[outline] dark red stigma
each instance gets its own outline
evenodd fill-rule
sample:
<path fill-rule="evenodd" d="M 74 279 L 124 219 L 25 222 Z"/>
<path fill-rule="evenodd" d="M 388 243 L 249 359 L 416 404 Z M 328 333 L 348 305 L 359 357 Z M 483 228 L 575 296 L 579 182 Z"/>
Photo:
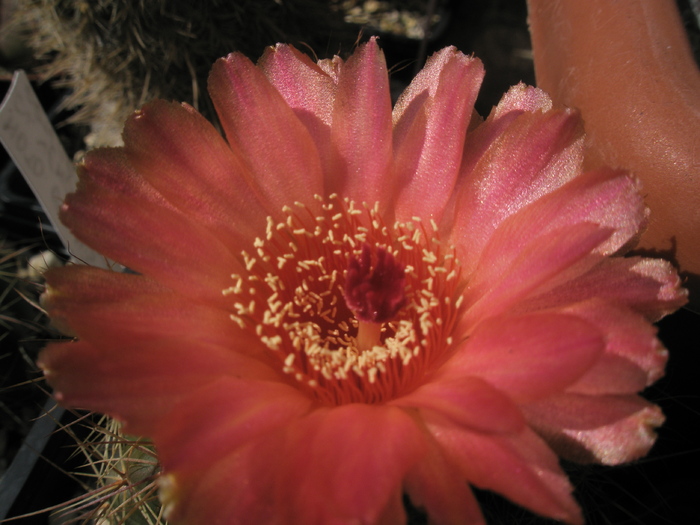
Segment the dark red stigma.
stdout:
<path fill-rule="evenodd" d="M 360 321 L 382 323 L 393 319 L 406 302 L 405 293 L 405 269 L 395 258 L 392 254 L 382 247 L 376 247 L 373 261 L 369 244 L 365 243 L 359 258 L 352 254 L 348 264 L 344 294 L 346 304 Z"/>

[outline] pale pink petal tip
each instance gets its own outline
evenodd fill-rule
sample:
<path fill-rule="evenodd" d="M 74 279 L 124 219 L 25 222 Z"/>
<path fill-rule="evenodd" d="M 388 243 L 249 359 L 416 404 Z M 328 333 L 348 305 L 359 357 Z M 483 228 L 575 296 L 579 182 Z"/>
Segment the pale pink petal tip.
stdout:
<path fill-rule="evenodd" d="M 589 431 L 563 431 L 567 435 L 571 435 L 589 451 L 598 463 L 609 465 L 616 465 L 629 462 L 640 458 L 646 455 L 654 444 L 657 438 L 656 429 L 662 425 L 665 419 L 658 406 L 649 406 L 629 417 L 604 427 Z"/>
<path fill-rule="evenodd" d="M 325 176 L 332 178 L 337 171 L 331 143 L 331 129 L 333 117 L 333 109 L 337 87 L 337 76 L 331 76 L 318 64 L 314 63 L 308 56 L 291 46 L 279 44 L 273 48 L 268 48 L 258 62 L 258 66 L 309 132 L 316 146 Z"/>
<path fill-rule="evenodd" d="M 608 465 L 615 465 L 635 460 L 647 454 L 656 440 L 656 429 L 664 423 L 664 416 L 658 407 L 635 395 L 619 396 L 589 396 L 574 394 L 564 394 L 524 407 L 528 420 L 547 439 L 550 444 L 562 457 L 581 463 L 600 463 Z"/>
<path fill-rule="evenodd" d="M 676 310 L 687 303 L 688 299 L 688 290 L 682 287 L 682 281 L 675 269 L 669 262 L 658 259 L 653 259 L 645 258 L 640 260 L 631 269 L 632 272 L 644 277 L 650 278 L 654 280 L 659 284 L 659 288 L 655 298 L 659 303 L 668 305 L 664 310 L 659 313 L 659 318 L 664 316 Z"/>
<path fill-rule="evenodd" d="M 498 118 L 511 111 L 533 112 L 538 111 L 547 111 L 552 109 L 552 101 L 548 94 L 544 91 L 538 88 L 526 85 L 522 82 L 510 88 L 508 92 L 504 95 L 499 103 L 494 110 L 493 117 Z"/>

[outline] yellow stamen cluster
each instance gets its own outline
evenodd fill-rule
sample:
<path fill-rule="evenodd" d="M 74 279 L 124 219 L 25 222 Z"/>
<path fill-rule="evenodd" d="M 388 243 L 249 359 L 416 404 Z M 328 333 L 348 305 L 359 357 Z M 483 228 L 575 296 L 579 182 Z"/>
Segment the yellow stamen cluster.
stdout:
<path fill-rule="evenodd" d="M 437 227 L 433 224 L 426 226 L 418 218 L 388 227 L 383 222 L 377 207 L 357 206 L 353 201 L 333 195 L 325 199 L 318 197 L 315 211 L 301 203 L 282 209 L 286 218 L 277 223 L 269 217 L 265 237 L 254 240 L 255 253 L 242 252 L 247 273 L 231 275 L 235 284 L 222 292 L 232 297 L 233 310 L 230 318 L 244 329 L 253 330 L 262 343 L 279 359 L 281 369 L 322 402 L 333 405 L 351 402 L 380 403 L 416 387 L 423 375 L 446 358 L 452 344 L 451 334 L 460 304 L 458 297 L 459 265 L 452 250 L 446 251 L 437 236 Z M 405 268 L 405 305 L 392 320 L 379 324 L 358 321 L 346 304 L 343 294 L 346 270 L 351 257 L 357 257 L 365 245 L 383 248 L 392 254 Z"/>

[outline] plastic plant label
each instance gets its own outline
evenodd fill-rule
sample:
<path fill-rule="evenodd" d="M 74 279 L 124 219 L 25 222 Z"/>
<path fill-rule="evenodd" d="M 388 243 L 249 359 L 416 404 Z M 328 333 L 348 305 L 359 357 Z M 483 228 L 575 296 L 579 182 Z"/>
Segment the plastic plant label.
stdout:
<path fill-rule="evenodd" d="M 29 185 L 74 261 L 105 268 L 110 264 L 104 257 L 77 240 L 58 218 L 58 212 L 65 195 L 75 189 L 77 177 L 73 163 L 66 154 L 47 116 L 35 94 L 24 71 L 15 71 L 10 88 L 0 107 L 0 140 L 15 164 Z"/>

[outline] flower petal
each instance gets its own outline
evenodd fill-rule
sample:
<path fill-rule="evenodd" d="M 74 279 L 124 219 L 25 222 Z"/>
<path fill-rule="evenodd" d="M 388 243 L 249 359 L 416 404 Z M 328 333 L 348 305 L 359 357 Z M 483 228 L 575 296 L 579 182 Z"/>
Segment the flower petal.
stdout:
<path fill-rule="evenodd" d="M 76 336 L 74 324 L 77 328 L 80 323 L 71 323 L 71 314 L 74 310 L 63 311 L 63 304 L 70 304 L 75 300 L 78 306 L 75 310 L 76 314 L 89 309 L 89 305 L 95 302 L 110 302 L 127 300 L 136 295 L 160 294 L 170 290 L 146 277 L 106 270 L 93 267 L 78 265 L 69 265 L 59 269 L 51 269 L 46 272 L 45 277 L 47 285 L 46 291 L 41 295 L 41 304 L 49 313 L 52 324 L 64 333 L 72 336 Z"/>
<path fill-rule="evenodd" d="M 610 170 L 600 170 L 584 174 L 515 213 L 504 220 L 492 234 L 481 255 L 480 261 L 470 281 L 467 298 L 471 296 L 473 301 L 479 298 L 481 305 L 468 314 L 466 321 L 473 323 L 478 312 L 486 312 L 494 304 L 498 303 L 502 307 L 509 303 L 502 302 L 504 293 L 509 296 L 509 301 L 522 300 L 523 284 L 534 285 L 531 277 L 535 275 L 544 276 L 544 272 L 552 270 L 555 263 L 576 256 L 576 250 L 580 249 L 579 255 L 584 255 L 586 251 L 607 255 L 618 251 L 631 242 L 646 218 L 645 208 L 639 195 L 636 181 L 622 172 Z M 559 254 L 549 253 L 542 243 L 551 238 L 556 239 L 556 230 L 560 229 L 561 235 L 567 237 L 566 228 L 570 228 L 571 238 L 561 242 L 554 242 L 551 248 L 563 250 Z M 556 271 L 552 274 L 564 282 L 578 276 L 575 272 L 582 273 L 589 268 L 578 264 L 566 272 Z M 588 239 L 586 233 L 587 227 L 584 222 L 601 225 L 600 236 L 606 231 L 610 232 L 609 237 L 596 245 L 595 228 Z M 492 289 L 490 299 L 482 297 L 493 283 L 502 283 L 501 275 L 511 275 L 517 285 L 506 284 Z M 532 256 L 525 259 L 525 264 L 520 268 L 507 266 L 527 252 L 532 252 Z M 600 261 L 600 257 L 588 259 L 587 264 L 591 266 Z M 528 271 L 531 275 L 523 276 L 522 271 Z M 578 247 L 574 237 L 580 237 Z M 551 288 L 553 281 L 545 279 Z M 570 249 L 568 256 L 564 249 Z"/>
<path fill-rule="evenodd" d="M 595 298 L 583 302 L 565 306 L 557 306 L 552 311 L 556 313 L 573 314 L 592 324 L 603 335 L 605 343 L 605 352 L 594 365 L 577 381 L 567 388 L 567 392 L 592 395 L 616 395 L 637 393 L 657 380 L 663 375 L 668 353 L 656 337 L 656 328 L 640 315 L 624 307 Z"/>
<path fill-rule="evenodd" d="M 358 404 L 339 406 L 329 411 L 317 411 L 292 433 L 294 445 L 285 470 L 289 480 L 294 472 L 304 471 L 306 476 L 294 494 L 284 491 L 294 514 L 301 523 L 330 523 L 339 518 L 373 524 L 391 498 L 400 491 L 403 478 L 424 451 L 424 437 L 407 414 L 401 409 Z"/>
<path fill-rule="evenodd" d="M 460 322 L 460 330 L 474 327 L 484 317 L 498 315 L 509 310 L 529 296 L 564 283 L 583 273 L 600 260 L 602 256 L 590 256 L 592 252 L 610 237 L 611 231 L 590 223 L 579 224 L 560 228 L 533 238 L 527 236 L 529 225 L 517 221 L 508 223 L 499 228 L 487 246 L 463 294 L 466 311 Z M 519 243 L 512 241 L 518 239 Z"/>
<path fill-rule="evenodd" d="M 548 111 L 552 109 L 552 104 L 547 94 L 536 88 L 521 83 L 513 87 L 504 95 L 499 103 L 492 111 L 485 122 L 479 123 L 475 129 L 470 129 L 465 142 L 465 149 L 460 170 L 461 173 L 472 173 L 479 162 L 488 150 L 523 113 L 530 112 Z M 453 197 L 452 205 L 457 201 Z"/>
<path fill-rule="evenodd" d="M 424 451 L 424 438 L 411 419 L 401 409 L 355 404 L 328 409 L 320 409 L 280 429 L 258 437 L 224 457 L 218 457 L 216 464 L 201 473 L 201 478 L 193 482 L 183 478 L 174 488 L 178 503 L 171 517 L 177 521 L 198 523 L 237 522 L 301 524 L 352 523 L 376 523 L 387 511 L 387 507 L 397 509 L 397 498 L 400 498 L 402 479 Z"/>
<path fill-rule="evenodd" d="M 373 37 L 369 42 L 358 47 L 351 57 L 340 68 L 337 92 L 334 105 L 331 137 L 333 146 L 338 157 L 335 162 L 337 171 L 329 182 L 328 192 L 341 194 L 360 203 L 365 202 L 370 205 L 379 202 L 383 206 L 387 206 L 391 195 L 396 192 L 391 170 L 392 156 L 392 135 L 391 102 L 388 78 L 384 56 L 376 41 Z"/>
<path fill-rule="evenodd" d="M 206 229 L 175 209 L 159 193 L 134 171 L 122 149 L 99 149 L 87 154 L 83 164 L 78 169 L 80 180 L 77 191 L 67 196 L 60 214 L 61 219 L 78 238 L 109 258 L 193 298 L 208 300 L 215 304 L 227 305 L 221 291 L 231 285 L 230 274 L 239 270 L 240 264 L 231 251 Z"/>
<path fill-rule="evenodd" d="M 311 203 L 313 194 L 323 195 L 323 179 L 318 151 L 308 131 L 275 88 L 270 83 L 261 70 L 240 53 L 233 53 L 214 63 L 209 79 L 209 90 L 232 151 L 242 155 L 255 178 L 257 193 L 263 196 L 261 201 L 269 202 L 272 209 L 281 210 L 283 206 L 297 202 Z"/>
<path fill-rule="evenodd" d="M 642 314 L 653 322 L 683 306 L 687 301 L 687 290 L 680 287 L 680 278 L 672 265 L 664 260 L 636 257 L 602 259 L 600 263 L 584 274 L 568 282 L 524 302 L 521 307 L 525 309 L 539 309 L 576 303 L 593 298 L 628 307 Z"/>
<path fill-rule="evenodd" d="M 69 329 L 69 333 L 96 344 L 102 344 L 106 334 L 110 334 L 108 344 L 131 344 L 135 341 L 180 338 L 226 347 L 236 342 L 236 351 L 258 357 L 267 356 L 260 341 L 231 320 L 229 311 L 189 300 L 143 276 L 119 273 L 81 266 L 71 266 L 46 272 L 47 290 L 42 297 L 42 304 L 48 311 L 53 322 Z"/>
<path fill-rule="evenodd" d="M 479 377 L 471 376 L 464 376 L 427 383 L 409 394 L 394 401 L 391 403 L 407 408 L 414 407 L 434 411 L 449 419 L 454 423 L 481 432 L 507 433 L 521 430 L 525 423 L 520 411 L 510 398 Z"/>
<path fill-rule="evenodd" d="M 647 386 L 648 376 L 645 371 L 627 359 L 605 352 L 598 360 L 581 378 L 569 387 L 566 391 L 592 395 L 623 394 L 639 393 Z"/>
<path fill-rule="evenodd" d="M 583 223 L 593 223 L 613 232 L 609 239 L 598 247 L 595 251 L 604 255 L 611 255 L 628 246 L 646 222 L 647 212 L 639 192 L 640 188 L 638 181 L 621 170 L 601 169 L 585 173 L 521 209 L 504 220 L 495 231 L 502 229 L 509 233 L 501 242 L 505 242 L 503 250 L 516 251 L 523 245 L 522 238 L 533 238 L 557 229 Z"/>
<path fill-rule="evenodd" d="M 529 421 L 548 441 L 562 457 L 584 463 L 592 462 L 614 465 L 634 460 L 647 454 L 656 439 L 654 429 L 663 423 L 664 417 L 659 408 L 637 396 L 590 396 L 578 394 L 563 394 L 523 407 Z"/>
<path fill-rule="evenodd" d="M 552 109 L 552 103 L 551 99 L 547 93 L 541 89 L 524 84 L 522 82 L 511 87 L 504 95 L 492 112 L 489 118 L 493 120 L 497 120 L 509 113 L 548 111 Z"/>
<path fill-rule="evenodd" d="M 434 54 L 400 97 L 393 110 L 394 132 L 395 170 L 400 191 L 396 206 L 396 217 L 400 220 L 409 220 L 414 216 L 439 220 L 455 183 L 461 162 L 467 128 L 472 115 L 474 103 L 484 74 L 483 66 L 479 60 L 462 54 L 453 47 L 448 47 Z"/>
<path fill-rule="evenodd" d="M 604 342 L 594 326 L 574 316 L 548 312 L 490 318 L 480 323 L 458 351 L 438 372 L 438 380 L 442 380 L 470 376 L 479 377 L 506 393 L 518 403 L 539 399 L 562 391 L 581 377 L 599 358 L 604 348 Z"/>
<path fill-rule="evenodd" d="M 475 140 L 476 151 L 470 150 L 471 134 L 467 137 L 461 172 L 453 198 L 454 216 L 448 219 L 454 223 L 452 236 L 455 243 L 466 248 L 458 254 L 467 272 L 472 269 L 494 230 L 507 217 L 574 178 L 580 170 L 581 152 L 581 136 L 580 119 L 574 111 L 550 111 L 545 113 L 521 113 L 511 118 L 508 113 L 503 117 L 508 123 L 504 126 L 498 119 L 488 120 L 474 131 L 474 135 L 483 134 L 491 136 L 491 128 L 495 126 L 500 132 L 491 143 Z"/>
<path fill-rule="evenodd" d="M 643 374 L 643 379 L 637 379 L 630 383 L 623 381 L 625 375 L 633 373 L 621 371 L 619 364 L 610 368 L 616 368 L 617 372 L 613 373 L 609 370 L 602 370 L 601 366 L 613 364 L 602 356 L 601 361 L 578 382 L 571 387 L 578 393 L 617 394 L 639 392 L 662 377 L 668 357 L 668 352 L 656 337 L 657 329 L 642 316 L 625 308 L 596 299 L 593 299 L 561 308 L 561 312 L 576 315 L 595 325 L 600 332 L 604 334 L 606 345 L 605 354 L 611 357 L 615 357 L 637 368 Z M 639 385 L 640 380 L 644 383 Z M 595 391 L 590 390 L 595 387 Z"/>
<path fill-rule="evenodd" d="M 463 474 L 470 483 L 480 488 L 496 491 L 516 503 L 543 515 L 572 524 L 583 524 L 583 519 L 578 506 L 571 495 L 572 489 L 564 472 L 560 469 L 556 456 L 529 428 L 514 437 L 505 437 L 486 435 L 469 431 L 450 425 L 442 425 L 429 421 L 428 427 L 446 452 L 448 457 L 457 464 Z"/>
<path fill-rule="evenodd" d="M 280 382 L 256 381 L 223 376 L 215 382 L 195 392 L 177 406 L 169 416 L 166 422 L 158 428 L 154 437 L 159 453 L 160 460 L 166 472 L 176 478 L 184 478 L 209 467 L 239 447 L 274 429 L 287 424 L 308 412 L 311 407 L 311 400 L 289 385 Z"/>
<path fill-rule="evenodd" d="M 268 47 L 257 64 L 271 83 L 279 92 L 309 132 L 316 145 L 326 177 L 335 177 L 333 163 L 334 157 L 331 146 L 331 128 L 336 87 L 335 81 L 306 55 L 289 45 L 278 44 L 273 47 Z"/>
<path fill-rule="evenodd" d="M 336 55 L 331 59 L 323 59 L 318 61 L 318 65 L 320 69 L 328 75 L 333 81 L 337 86 L 341 68 L 345 64 L 342 58 Z"/>
<path fill-rule="evenodd" d="M 226 348 L 182 339 L 163 339 L 134 342 L 127 345 L 112 344 L 105 339 L 98 345 L 85 341 L 51 344 L 40 354 L 38 362 L 59 401 L 66 405 L 105 413 L 123 421 L 127 432 L 149 436 L 153 434 L 171 409 L 194 390 L 223 376 L 255 378 L 273 380 L 279 377 L 274 371 L 260 362 Z"/>
<path fill-rule="evenodd" d="M 149 103 L 127 120 L 123 135 L 126 155 L 136 170 L 171 203 L 190 217 L 192 221 L 207 226 L 226 244 L 236 247 L 253 242 L 254 238 L 265 228 L 265 216 L 273 212 L 265 209 L 266 203 L 260 201 L 251 187 L 251 175 L 211 124 L 189 106 L 156 100 Z"/>
<path fill-rule="evenodd" d="M 425 509 L 430 518 L 430 522 L 442 525 L 485 525 L 478 502 L 456 466 L 452 464 L 435 440 L 431 437 L 428 441 L 429 451 L 421 461 L 408 473 L 405 483 L 406 491 L 414 505 Z"/>

